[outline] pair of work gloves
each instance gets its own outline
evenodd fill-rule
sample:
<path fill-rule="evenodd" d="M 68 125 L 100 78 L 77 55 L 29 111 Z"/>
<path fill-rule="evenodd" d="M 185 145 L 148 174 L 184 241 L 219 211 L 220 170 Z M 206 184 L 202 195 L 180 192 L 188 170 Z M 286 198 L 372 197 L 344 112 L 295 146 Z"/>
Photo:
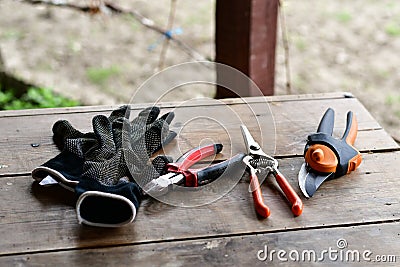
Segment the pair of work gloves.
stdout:
<path fill-rule="evenodd" d="M 150 165 L 149 159 L 152 154 L 171 141 L 176 136 L 175 132 L 169 130 L 169 126 L 174 116 L 173 111 L 159 117 L 160 110 L 157 106 L 143 109 L 135 119 L 129 121 L 130 110 L 128 106 L 123 106 L 111 112 L 109 117 L 98 115 L 92 118 L 93 132 L 83 133 L 74 128 L 68 121 L 64 120 L 57 121 L 53 126 L 53 139 L 61 153 L 32 171 L 32 177 L 42 185 L 58 184 L 65 188 L 75 192 L 77 198 L 76 205 L 76 211 L 79 223 L 102 227 L 118 227 L 132 222 L 136 216 L 136 212 L 145 193 L 141 189 L 139 185 L 143 185 L 162 174 L 165 166 L 171 159 L 165 156 L 157 156 Z"/>

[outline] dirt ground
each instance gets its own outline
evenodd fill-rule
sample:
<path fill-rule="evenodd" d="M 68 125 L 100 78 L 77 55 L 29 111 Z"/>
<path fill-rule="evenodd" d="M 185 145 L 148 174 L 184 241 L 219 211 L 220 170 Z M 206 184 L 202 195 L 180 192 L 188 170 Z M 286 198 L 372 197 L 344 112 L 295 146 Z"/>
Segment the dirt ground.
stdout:
<path fill-rule="evenodd" d="M 86 105 L 109 104 L 128 102 L 135 91 L 144 81 L 157 71 L 163 38 L 158 34 L 144 27 L 129 16 L 88 15 L 77 11 L 58 7 L 35 6 L 13 0 L 0 0 L 0 46 L 7 68 L 21 78 L 37 85 L 48 87 L 66 96 L 79 100 Z M 289 39 L 292 94 L 343 91 L 353 92 L 391 135 L 400 141 L 400 60 L 398 56 L 400 49 L 400 2 L 393 0 L 374 1 L 370 0 L 333 1 L 310 0 L 306 1 L 284 0 L 284 8 Z M 189 1 L 177 0 L 176 16 L 173 29 L 183 32 L 176 36 L 187 43 L 207 59 L 214 59 L 214 14 L 215 0 Z M 116 4 L 128 10 L 137 10 L 163 28 L 166 26 L 171 0 L 146 1 L 126 0 L 114 0 Z M 278 39 L 276 78 L 276 94 L 286 94 L 284 58 L 282 39 Z M 172 43 L 166 55 L 165 67 L 194 60 Z M 174 100 L 213 95 L 214 91 L 208 87 L 182 92 L 174 96 Z M 87 5 L 89 0 L 70 0 L 71 2 Z M 158 95 L 155 88 L 153 94 Z"/>

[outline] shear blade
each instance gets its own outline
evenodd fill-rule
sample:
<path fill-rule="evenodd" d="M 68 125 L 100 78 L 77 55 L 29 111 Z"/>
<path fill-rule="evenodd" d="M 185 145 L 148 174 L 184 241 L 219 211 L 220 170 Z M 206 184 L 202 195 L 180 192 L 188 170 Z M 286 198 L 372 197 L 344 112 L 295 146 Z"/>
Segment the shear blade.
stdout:
<path fill-rule="evenodd" d="M 303 163 L 298 175 L 299 186 L 301 190 L 305 197 L 309 198 L 313 196 L 316 191 L 321 185 L 324 181 L 330 178 L 335 174 L 333 173 L 319 174 L 314 172 L 308 168 L 306 163 Z"/>

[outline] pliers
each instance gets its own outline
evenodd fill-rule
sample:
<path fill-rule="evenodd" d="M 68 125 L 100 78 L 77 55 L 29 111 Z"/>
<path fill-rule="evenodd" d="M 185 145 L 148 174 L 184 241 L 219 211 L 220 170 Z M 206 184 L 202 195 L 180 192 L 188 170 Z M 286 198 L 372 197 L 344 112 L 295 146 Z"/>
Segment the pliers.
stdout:
<path fill-rule="evenodd" d="M 166 194 L 175 185 L 180 185 L 188 187 L 198 187 L 212 182 L 221 176 L 225 172 L 227 168 L 233 164 L 242 164 L 242 160 L 245 155 L 240 153 L 231 158 L 216 164 L 208 166 L 204 168 L 196 169 L 191 169 L 189 168 L 204 158 L 220 153 L 224 145 L 220 144 L 209 144 L 211 145 L 200 146 L 192 149 L 184 154 L 173 163 L 168 163 L 166 166 L 166 174 L 152 180 L 145 185 L 144 184 L 143 190 L 148 194 L 152 196 L 160 196 Z"/>
<path fill-rule="evenodd" d="M 259 144 L 254 139 L 245 125 L 241 125 L 241 129 L 247 150 L 247 155 L 243 158 L 243 162 L 245 163 L 250 174 L 250 189 L 252 193 L 255 209 L 259 215 L 265 218 L 270 215 L 270 209 L 264 202 L 257 174 L 262 174 L 266 173 L 266 177 L 271 173 L 273 174 L 279 186 L 283 191 L 292 206 L 291 210 L 295 216 L 299 216 L 303 210 L 303 204 L 300 198 L 283 175 L 278 169 L 278 161 L 272 157 L 263 152 Z"/>

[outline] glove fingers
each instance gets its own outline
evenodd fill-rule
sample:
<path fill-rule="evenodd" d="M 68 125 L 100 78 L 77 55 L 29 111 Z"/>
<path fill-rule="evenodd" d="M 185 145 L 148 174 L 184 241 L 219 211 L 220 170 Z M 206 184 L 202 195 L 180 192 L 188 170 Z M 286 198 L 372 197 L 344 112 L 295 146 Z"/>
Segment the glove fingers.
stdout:
<path fill-rule="evenodd" d="M 124 126 L 125 121 L 129 121 L 125 118 L 129 117 L 129 115 L 130 111 L 128 106 L 124 105 L 113 111 L 112 112 L 110 116 L 108 118 L 112 126 L 113 137 L 116 148 L 120 148 L 122 145 L 122 130 Z"/>
<path fill-rule="evenodd" d="M 66 139 L 64 143 L 64 150 L 74 154 L 80 158 L 84 158 L 88 151 L 92 150 L 98 146 L 98 144 L 97 139 L 91 137 L 87 138 L 85 136 L 81 138 L 70 139 Z"/>
<path fill-rule="evenodd" d="M 160 108 L 155 106 L 150 107 L 146 108 L 139 113 L 138 117 L 142 119 L 145 119 L 147 125 L 155 121 L 159 115 L 160 111 Z"/>
<path fill-rule="evenodd" d="M 98 142 L 98 146 L 93 148 L 87 153 L 86 157 L 87 159 L 99 161 L 110 158 L 116 153 L 116 149 L 113 137 L 113 133 L 111 124 L 107 117 L 102 115 L 98 115 L 93 118 L 92 122 L 94 133 L 96 136 Z"/>
<path fill-rule="evenodd" d="M 115 147 L 118 149 L 122 147 L 123 143 L 122 144 L 123 140 L 124 139 L 129 141 L 131 128 L 129 120 L 124 117 L 119 117 L 121 118 L 115 119 L 112 123 L 112 130 Z"/>
<path fill-rule="evenodd" d="M 52 128 L 53 134 L 53 138 L 54 142 L 59 149 L 62 150 L 64 149 L 64 144 L 66 139 L 69 138 L 80 138 L 84 136 L 84 134 L 76 129 L 66 120 L 59 120 L 54 124 Z"/>
<path fill-rule="evenodd" d="M 166 173 L 166 169 L 165 166 L 169 163 L 173 162 L 173 159 L 169 156 L 164 155 L 160 155 L 153 159 L 152 164 L 153 166 L 159 174 L 162 175 Z"/>
<path fill-rule="evenodd" d="M 137 182 L 140 186 L 144 186 L 145 185 L 151 181 L 166 173 L 166 166 L 167 164 L 172 162 L 172 158 L 171 157 L 162 155 L 163 156 L 158 156 L 154 159 L 153 160 L 151 165 L 147 164 L 139 168 L 134 168 L 137 166 L 132 166 L 130 170 L 132 172 L 132 176 L 135 182 Z"/>
<path fill-rule="evenodd" d="M 126 105 L 124 105 L 120 107 L 112 111 L 112 112 L 108 118 L 111 123 L 112 123 L 116 120 L 120 118 L 122 118 L 130 114 L 127 114 L 127 112 L 129 109 L 130 108 Z"/>
<path fill-rule="evenodd" d="M 174 131 L 168 131 L 165 135 L 164 133 L 154 134 L 154 131 L 149 131 L 151 132 L 146 132 L 146 142 L 145 140 L 146 145 L 146 149 L 148 153 L 148 156 L 150 156 L 161 149 L 173 140 L 177 135 Z"/>
<path fill-rule="evenodd" d="M 171 123 L 175 116 L 174 112 L 169 112 L 165 114 L 159 119 L 166 121 L 165 122 L 169 125 Z"/>
<path fill-rule="evenodd" d="M 126 165 L 133 177 L 134 178 L 135 178 L 134 174 L 139 173 L 146 167 L 149 160 L 149 157 L 145 149 L 139 149 L 139 147 L 133 147 L 133 149 L 123 149 L 124 154 L 124 158 Z"/>
<path fill-rule="evenodd" d="M 159 116 L 160 110 L 158 107 L 154 106 L 153 107 L 149 107 L 141 111 L 138 116 L 134 119 L 133 119 L 131 123 L 133 132 L 134 131 L 137 131 L 144 128 L 145 126 L 150 124 L 154 122 L 157 118 Z"/>
<path fill-rule="evenodd" d="M 100 161 L 95 161 L 98 159 L 92 160 L 94 161 L 88 160 L 85 161 L 83 167 L 83 176 L 99 181 L 102 185 L 114 185 L 118 183 L 121 179 L 126 177 L 126 180 L 132 180 L 127 166 L 125 160 L 124 155 L 122 150 L 119 150 L 114 156 L 109 159 Z"/>
<path fill-rule="evenodd" d="M 153 123 L 146 131 L 145 140 L 145 144 L 149 156 L 160 149 L 171 141 L 176 137 L 176 133 L 169 130 L 169 125 L 174 117 L 174 112 L 170 112 L 165 114 L 160 118 Z"/>

